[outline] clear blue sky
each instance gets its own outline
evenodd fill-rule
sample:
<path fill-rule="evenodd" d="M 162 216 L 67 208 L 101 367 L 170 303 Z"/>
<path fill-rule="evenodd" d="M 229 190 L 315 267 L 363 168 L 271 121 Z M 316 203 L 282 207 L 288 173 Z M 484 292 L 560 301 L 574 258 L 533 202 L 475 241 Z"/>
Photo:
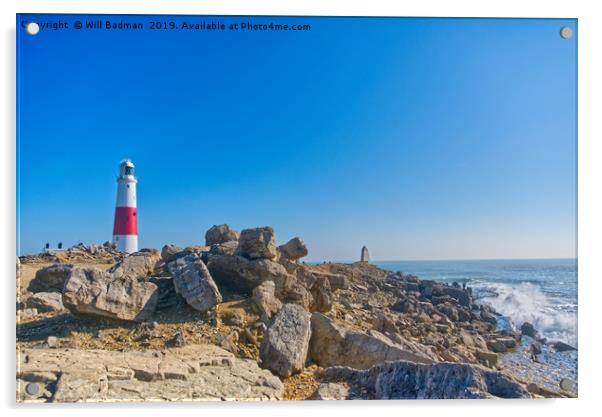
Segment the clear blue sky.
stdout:
<path fill-rule="evenodd" d="M 311 31 L 297 32 L 43 30 L 35 37 L 18 30 L 18 247 L 21 254 L 38 252 L 45 242 L 100 243 L 111 239 L 118 163 L 127 156 L 137 165 L 139 246 L 160 248 L 165 242 L 183 245 L 204 244 L 204 232 L 214 224 L 227 223 L 236 229 L 267 225 L 274 226 L 280 244 L 297 235 L 305 239 L 310 251 L 308 260 L 356 260 L 365 244 L 375 260 L 575 257 L 576 237 L 576 20 L 367 18 L 252 18 L 254 22 L 311 23 Z M 21 19 L 43 21 L 95 20 L 75 15 L 29 16 Z M 568 41 L 558 36 L 561 26 L 573 27 L 574 37 Z M 177 22 L 212 20 L 208 17 L 178 17 Z M 157 18 L 128 16 L 123 21 L 146 22 Z M 249 18 L 221 18 L 224 23 L 245 21 Z"/>

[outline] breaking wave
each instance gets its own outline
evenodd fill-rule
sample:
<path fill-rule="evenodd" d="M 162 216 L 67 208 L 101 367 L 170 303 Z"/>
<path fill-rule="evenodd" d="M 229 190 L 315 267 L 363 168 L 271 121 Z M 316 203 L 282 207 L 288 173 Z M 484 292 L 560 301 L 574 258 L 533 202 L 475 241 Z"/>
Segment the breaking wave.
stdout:
<path fill-rule="evenodd" d="M 525 322 L 531 322 L 539 332 L 550 341 L 562 341 L 577 347 L 577 308 L 576 304 L 557 294 L 544 293 L 539 285 L 528 282 L 523 282 L 514 284 L 494 282 L 485 282 L 474 281 L 470 284 L 477 302 L 489 304 L 499 313 L 509 318 L 517 329 Z"/>

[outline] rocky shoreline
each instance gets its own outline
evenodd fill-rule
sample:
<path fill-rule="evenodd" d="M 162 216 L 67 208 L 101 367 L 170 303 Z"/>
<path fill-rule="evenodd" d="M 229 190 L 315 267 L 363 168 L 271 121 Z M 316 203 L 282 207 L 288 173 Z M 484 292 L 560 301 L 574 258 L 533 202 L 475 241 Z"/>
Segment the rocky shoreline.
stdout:
<path fill-rule="evenodd" d="M 369 263 L 308 265 L 299 261 L 309 252 L 302 239 L 297 237 L 278 247 L 272 227 L 249 228 L 238 233 L 226 225 L 215 226 L 206 232 L 205 245 L 183 248 L 166 244 L 161 251 L 146 249 L 130 255 L 120 254 L 109 244 L 88 247 L 80 245 L 60 253 L 17 258 L 17 400 L 27 402 L 120 401 L 164 400 L 357 399 L 470 398 L 531 398 L 576 396 L 576 387 L 565 381 L 555 387 L 521 370 L 530 364 L 503 359 L 521 354 L 536 364 L 539 353 L 573 349 L 567 345 L 548 346 L 527 323 L 518 331 L 497 328 L 498 315 L 492 308 L 474 302 L 471 289 L 457 284 L 449 285 L 396 272 L 385 271 Z M 37 269 L 29 281 L 21 278 L 25 267 Z"/>

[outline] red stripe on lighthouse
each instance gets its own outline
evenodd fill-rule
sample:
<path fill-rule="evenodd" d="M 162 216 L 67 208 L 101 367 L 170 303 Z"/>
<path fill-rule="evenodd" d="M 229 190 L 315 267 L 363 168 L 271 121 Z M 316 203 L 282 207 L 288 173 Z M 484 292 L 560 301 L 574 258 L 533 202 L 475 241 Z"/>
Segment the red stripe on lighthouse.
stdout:
<path fill-rule="evenodd" d="M 114 228 L 113 235 L 137 235 L 137 219 L 136 208 L 130 207 L 116 207 Z"/>

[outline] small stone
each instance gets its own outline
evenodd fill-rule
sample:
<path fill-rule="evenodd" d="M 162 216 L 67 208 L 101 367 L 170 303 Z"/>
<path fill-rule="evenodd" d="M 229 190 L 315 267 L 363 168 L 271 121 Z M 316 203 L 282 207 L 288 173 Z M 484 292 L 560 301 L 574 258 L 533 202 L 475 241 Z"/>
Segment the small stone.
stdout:
<path fill-rule="evenodd" d="M 486 363 L 488 367 L 495 367 L 497 364 L 498 360 L 498 356 L 496 353 L 478 350 L 477 349 L 476 354 L 477 358 L 482 361 Z"/>
<path fill-rule="evenodd" d="M 247 328 L 245 329 L 244 329 L 240 336 L 240 339 L 242 343 L 253 345 L 259 347 L 259 342 L 253 333 Z"/>
<path fill-rule="evenodd" d="M 55 336 L 49 336 L 46 341 L 46 345 L 50 348 L 54 348 L 58 347 L 59 342 L 57 337 Z"/>
<path fill-rule="evenodd" d="M 345 385 L 338 383 L 322 383 L 310 398 L 310 399 L 315 400 L 343 400 L 348 399 L 349 395 L 349 389 Z"/>
<path fill-rule="evenodd" d="M 239 308 L 234 308 L 229 310 L 224 314 L 223 321 L 225 324 L 235 326 L 244 326 L 246 319 L 246 315 L 244 310 Z"/>
<path fill-rule="evenodd" d="M 175 334 L 174 338 L 172 340 L 173 345 L 176 347 L 181 347 L 185 346 L 187 342 L 186 339 L 184 332 L 182 329 L 178 329 Z"/>
<path fill-rule="evenodd" d="M 522 334 L 531 337 L 535 339 L 537 338 L 537 333 L 534 327 L 531 323 L 528 322 L 524 322 L 521 326 L 520 330 Z"/>
<path fill-rule="evenodd" d="M 576 351 L 577 349 L 574 347 L 566 343 L 560 341 L 553 343 L 553 348 L 558 352 L 572 351 Z"/>

